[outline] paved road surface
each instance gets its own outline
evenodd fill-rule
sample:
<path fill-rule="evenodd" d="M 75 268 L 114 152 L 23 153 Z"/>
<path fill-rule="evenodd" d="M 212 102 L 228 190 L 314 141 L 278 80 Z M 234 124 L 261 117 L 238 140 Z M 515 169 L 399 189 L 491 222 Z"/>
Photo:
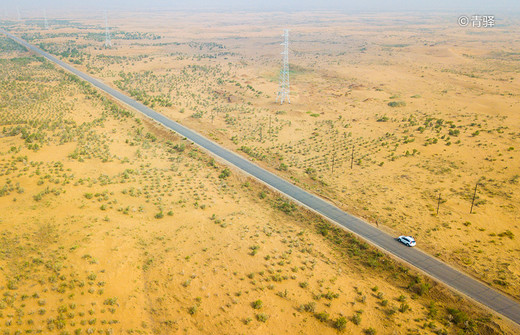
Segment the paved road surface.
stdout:
<path fill-rule="evenodd" d="M 350 215 L 326 201 L 307 192 L 302 189 L 267 171 L 246 159 L 222 147 L 214 142 L 158 113 L 129 97 L 65 63 L 53 56 L 4 31 L 0 30 L 14 40 L 90 83 L 117 99 L 181 135 L 203 148 L 273 188 L 312 210 L 339 224 L 374 245 L 411 264 L 441 282 L 468 296 L 517 323 L 520 324 L 520 304 L 499 292 L 440 261 L 416 248 L 409 248 L 399 243 L 391 236 L 355 217 Z"/>

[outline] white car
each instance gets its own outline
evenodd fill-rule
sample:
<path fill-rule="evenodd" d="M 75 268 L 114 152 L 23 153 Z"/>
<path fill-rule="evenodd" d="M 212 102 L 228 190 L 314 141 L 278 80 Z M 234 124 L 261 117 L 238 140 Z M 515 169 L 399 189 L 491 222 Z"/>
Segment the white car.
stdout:
<path fill-rule="evenodd" d="M 412 247 L 416 245 L 416 243 L 415 239 L 411 236 L 400 236 L 396 239 L 400 242 L 410 247 Z"/>

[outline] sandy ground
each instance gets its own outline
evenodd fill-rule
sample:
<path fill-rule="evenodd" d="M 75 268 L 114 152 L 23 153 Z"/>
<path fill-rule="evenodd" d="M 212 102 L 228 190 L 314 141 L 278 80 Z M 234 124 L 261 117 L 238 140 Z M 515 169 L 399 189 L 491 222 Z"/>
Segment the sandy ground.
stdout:
<path fill-rule="evenodd" d="M 502 17 L 500 26 L 484 29 L 458 27 L 455 17 L 443 13 L 428 18 L 418 14 L 390 16 L 381 14 L 348 16 L 338 13 L 302 13 L 285 16 L 278 13 L 204 14 L 150 13 L 147 17 L 126 13 L 110 16 L 113 48 L 103 49 L 103 26 L 93 18 L 68 22 L 57 21 L 50 31 L 43 31 L 35 22 L 31 31 L 22 25 L 18 30 L 56 54 L 66 52 L 65 59 L 121 89 L 167 115 L 246 155 L 303 186 L 334 201 L 346 210 L 385 227 L 393 233 L 414 235 L 422 248 L 517 298 L 520 280 L 519 248 L 515 236 L 519 236 L 519 147 L 518 51 L 515 42 L 518 18 Z M 280 63 L 280 33 L 283 27 L 291 28 L 291 105 L 275 104 Z M 473 192 L 478 182 L 475 205 L 470 215 Z M 90 29 L 86 32 L 75 27 L 82 24 Z"/>
<path fill-rule="evenodd" d="M 0 188 L 7 190 L 0 199 L 2 239 L 1 260 L 3 298 L 0 320 L 10 330 L 76 331 L 111 331 L 115 333 L 336 333 L 334 322 L 344 315 L 348 333 L 359 334 L 374 328 L 378 334 L 430 333 L 444 328 L 450 333 L 465 325 L 445 309 L 465 305 L 436 285 L 428 296 L 414 294 L 389 269 L 369 268 L 355 257 L 347 257 L 315 228 L 318 219 L 298 211 L 280 212 L 275 195 L 236 175 L 220 178 L 223 168 L 189 146 L 182 150 L 179 138 L 112 109 L 103 99 L 37 62 L 11 59 L 24 54 L 3 48 L 2 91 L 2 136 Z M 51 36 L 33 41 L 57 53 L 76 46 L 79 53 L 63 57 L 76 65 L 133 94 L 169 116 L 241 152 L 265 166 L 391 232 L 413 234 L 424 249 L 515 296 L 520 268 L 518 261 L 518 135 L 518 60 L 506 34 L 513 26 L 475 32 L 415 16 L 402 18 L 415 23 L 406 29 L 381 17 L 358 17 L 353 24 L 338 14 L 293 16 L 292 39 L 292 105 L 275 105 L 280 33 L 285 24 L 280 16 L 244 16 L 230 25 L 224 25 L 225 17 L 186 15 L 173 22 L 167 12 L 151 22 L 128 15 L 113 19 L 113 48 L 107 50 L 87 36 L 74 40 L 75 24 L 52 27 Z M 493 318 L 485 332 L 514 332 L 510 326 Z M 9 131 L 36 119 L 28 128 L 34 139 Z M 122 40 L 120 32 L 150 32 L 143 38 Z M 469 214 L 473 189 L 480 178 L 474 214 Z M 430 300 L 439 304 L 437 315 L 428 317 Z M 465 312 L 475 319 L 473 306 Z M 436 214 L 438 194 L 442 202 Z M 354 147 L 353 170 L 350 159 Z"/>

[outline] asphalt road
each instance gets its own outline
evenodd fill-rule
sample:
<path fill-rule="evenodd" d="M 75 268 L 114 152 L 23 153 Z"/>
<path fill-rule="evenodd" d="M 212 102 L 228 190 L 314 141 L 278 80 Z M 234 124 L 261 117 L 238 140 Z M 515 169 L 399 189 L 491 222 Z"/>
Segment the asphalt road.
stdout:
<path fill-rule="evenodd" d="M 120 92 L 65 63 L 44 51 L 5 31 L 0 29 L 5 34 L 20 44 L 51 61 L 95 86 L 101 90 L 181 135 L 209 152 L 227 162 L 312 210 L 335 222 L 370 243 L 388 252 L 421 270 L 428 275 L 473 299 L 520 325 L 520 304 L 509 297 L 459 271 L 416 248 L 409 248 L 396 241 L 394 237 L 345 212 L 328 202 L 304 190 L 269 172 L 246 159 L 222 147 L 214 142 L 158 113 Z"/>

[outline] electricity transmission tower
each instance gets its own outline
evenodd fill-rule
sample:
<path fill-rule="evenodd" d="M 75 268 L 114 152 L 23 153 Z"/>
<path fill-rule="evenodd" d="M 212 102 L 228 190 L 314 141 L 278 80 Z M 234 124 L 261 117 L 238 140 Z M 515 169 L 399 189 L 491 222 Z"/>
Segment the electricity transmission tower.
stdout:
<path fill-rule="evenodd" d="M 19 7 L 17 7 L 17 15 L 18 21 L 21 21 L 21 15 Z"/>
<path fill-rule="evenodd" d="M 107 12 L 105 10 L 105 44 L 105 48 L 109 48 L 112 47 L 111 39 L 108 24 Z"/>
<path fill-rule="evenodd" d="M 46 30 L 49 29 L 48 21 L 47 18 L 46 11 L 44 8 L 44 27 Z"/>
<path fill-rule="evenodd" d="M 289 30 L 285 29 L 283 34 L 284 38 L 284 42 L 280 45 L 284 46 L 284 50 L 281 54 L 283 55 L 283 64 L 282 68 L 280 72 L 280 79 L 279 90 L 278 95 L 276 101 L 280 100 L 280 104 L 282 104 L 286 101 L 290 104 L 290 98 L 289 93 L 290 93 L 289 70 Z"/>

